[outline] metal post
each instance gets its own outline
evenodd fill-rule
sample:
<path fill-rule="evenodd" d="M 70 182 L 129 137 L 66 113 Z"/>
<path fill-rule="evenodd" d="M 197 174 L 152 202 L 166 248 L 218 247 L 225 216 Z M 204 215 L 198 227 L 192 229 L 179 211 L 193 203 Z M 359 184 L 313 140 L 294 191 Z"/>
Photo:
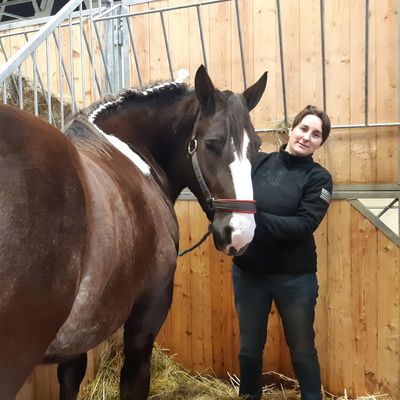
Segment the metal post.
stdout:
<path fill-rule="evenodd" d="M 326 83 L 326 68 L 325 47 L 325 37 L 324 16 L 325 15 L 324 8 L 324 0 L 320 0 L 320 13 L 321 35 L 321 47 L 322 69 L 322 78 L 323 100 L 323 108 L 326 113 L 327 108 Z"/>
<path fill-rule="evenodd" d="M 281 20 L 280 5 L 280 1 L 276 0 L 277 16 L 278 20 L 279 40 L 280 59 L 281 65 L 282 88 L 283 94 L 283 100 L 284 114 L 285 124 L 287 125 L 288 121 L 287 104 L 286 97 L 285 76 L 284 60 L 283 49 L 282 24 Z"/>

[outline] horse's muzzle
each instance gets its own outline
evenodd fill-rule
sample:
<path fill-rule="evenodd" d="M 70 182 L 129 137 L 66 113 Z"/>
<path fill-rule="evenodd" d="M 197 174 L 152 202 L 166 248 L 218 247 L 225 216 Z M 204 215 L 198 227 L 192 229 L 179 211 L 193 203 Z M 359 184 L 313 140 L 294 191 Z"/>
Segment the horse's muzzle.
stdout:
<path fill-rule="evenodd" d="M 254 237 L 255 223 L 253 214 L 231 213 L 216 213 L 212 224 L 210 230 L 213 235 L 215 245 L 218 250 L 223 252 L 228 255 L 235 256 L 243 254 L 247 247 Z"/>

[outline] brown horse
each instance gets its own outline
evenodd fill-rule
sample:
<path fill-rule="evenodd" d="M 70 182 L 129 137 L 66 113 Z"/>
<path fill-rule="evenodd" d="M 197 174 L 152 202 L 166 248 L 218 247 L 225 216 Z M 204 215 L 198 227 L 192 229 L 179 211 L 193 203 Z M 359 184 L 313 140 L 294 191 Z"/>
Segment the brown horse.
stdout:
<path fill-rule="evenodd" d="M 212 223 L 212 231 L 217 248 L 229 254 L 239 254 L 251 240 L 254 232 L 254 206 L 250 173 L 250 162 L 260 143 L 249 118 L 249 112 L 260 100 L 266 84 L 267 74 L 241 95 L 215 89 L 203 66 L 196 73 L 194 92 L 181 83 L 169 82 L 141 90 L 126 90 L 82 111 L 73 118 L 63 133 L 35 117 L 9 106 L 0 106 L 0 212 L 1 218 L 0 259 L 0 395 L 2 400 L 12 399 L 36 365 L 42 362 L 59 362 L 60 399 L 75 400 L 86 368 L 86 352 L 124 326 L 124 363 L 121 373 L 120 390 L 122 399 L 140 400 L 147 398 L 150 376 L 150 360 L 153 343 L 170 307 L 178 247 L 178 227 L 173 205 L 182 189 L 187 185 L 197 197 Z"/>

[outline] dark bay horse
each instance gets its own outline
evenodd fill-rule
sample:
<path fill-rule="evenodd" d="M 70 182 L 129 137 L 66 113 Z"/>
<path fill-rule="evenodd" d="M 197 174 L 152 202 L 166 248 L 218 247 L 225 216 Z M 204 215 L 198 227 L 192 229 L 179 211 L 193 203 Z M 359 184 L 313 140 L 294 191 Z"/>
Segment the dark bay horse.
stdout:
<path fill-rule="evenodd" d="M 75 115 L 63 133 L 35 117 L 10 106 L 0 106 L 0 382 L 1 400 L 13 400 L 17 392 L 36 365 L 44 361 L 59 363 L 60 398 L 66 400 L 75 400 L 86 368 L 86 353 L 124 325 L 124 363 L 121 373 L 120 390 L 122 399 L 140 400 L 147 398 L 150 376 L 150 360 L 153 343 L 170 307 L 178 247 L 178 227 L 173 205 L 182 189 L 188 186 L 196 196 L 211 222 L 213 236 L 217 248 L 229 254 L 240 254 L 252 239 L 255 227 L 250 162 L 260 143 L 249 118 L 249 110 L 256 106 L 264 91 L 267 78 L 265 74 L 241 95 L 215 89 L 204 67 L 200 67 L 196 74 L 194 91 L 182 83 L 170 82 L 139 90 L 130 89 L 104 99 Z"/>

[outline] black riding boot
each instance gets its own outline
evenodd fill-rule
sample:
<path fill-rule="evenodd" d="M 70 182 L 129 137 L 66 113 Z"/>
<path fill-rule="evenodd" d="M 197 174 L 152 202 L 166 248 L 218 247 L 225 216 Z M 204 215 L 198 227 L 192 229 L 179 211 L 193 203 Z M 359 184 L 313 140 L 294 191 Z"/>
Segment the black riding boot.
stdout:
<path fill-rule="evenodd" d="M 262 385 L 261 381 L 262 373 L 262 360 L 251 357 L 241 355 L 239 356 L 240 364 L 240 384 L 239 395 L 247 396 L 245 400 L 260 400 L 262 393 Z"/>

